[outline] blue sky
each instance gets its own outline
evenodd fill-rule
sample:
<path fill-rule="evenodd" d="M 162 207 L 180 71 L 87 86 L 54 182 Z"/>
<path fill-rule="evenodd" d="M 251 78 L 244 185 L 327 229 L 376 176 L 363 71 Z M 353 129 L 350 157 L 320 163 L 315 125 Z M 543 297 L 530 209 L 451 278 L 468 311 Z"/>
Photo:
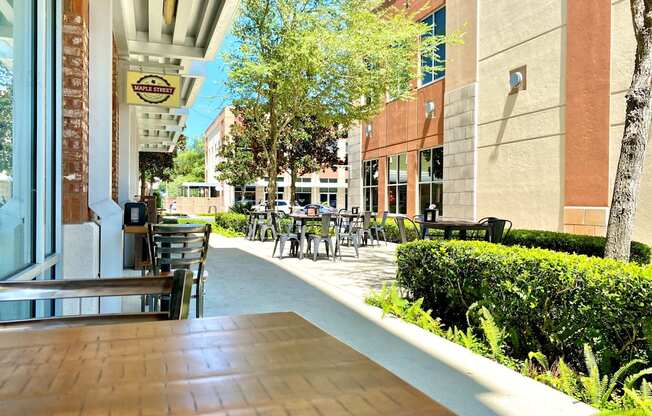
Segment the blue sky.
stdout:
<path fill-rule="evenodd" d="M 208 63 L 205 80 L 198 97 L 193 105 L 190 109 L 184 134 L 191 140 L 201 136 L 209 125 L 225 106 L 229 105 L 231 101 L 226 90 L 225 83 L 227 76 L 228 70 L 227 66 L 222 58 L 224 52 L 234 47 L 236 43 L 234 37 L 229 34 L 225 38 L 219 51 L 214 61 Z"/>

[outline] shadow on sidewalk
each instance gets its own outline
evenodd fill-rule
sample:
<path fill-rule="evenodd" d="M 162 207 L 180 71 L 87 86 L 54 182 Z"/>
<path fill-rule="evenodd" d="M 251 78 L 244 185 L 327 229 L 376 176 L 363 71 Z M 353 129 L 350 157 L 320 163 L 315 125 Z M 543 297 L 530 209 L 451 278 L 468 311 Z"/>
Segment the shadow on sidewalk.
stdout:
<path fill-rule="evenodd" d="M 385 367 L 442 404 L 463 415 L 494 415 L 497 414 L 478 399 L 484 395 L 495 393 L 491 388 L 478 383 L 466 375 L 435 358 L 386 330 L 290 272 L 269 261 L 237 248 L 211 248 L 208 256 L 207 269 L 209 273 L 205 309 L 206 317 L 214 316 L 289 311 L 296 312 L 327 332 Z"/>

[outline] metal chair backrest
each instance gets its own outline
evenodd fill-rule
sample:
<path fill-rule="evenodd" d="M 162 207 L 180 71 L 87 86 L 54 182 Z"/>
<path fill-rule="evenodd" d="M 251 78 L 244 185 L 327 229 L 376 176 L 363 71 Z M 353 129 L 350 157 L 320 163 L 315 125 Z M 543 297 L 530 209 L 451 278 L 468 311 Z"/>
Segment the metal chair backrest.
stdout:
<path fill-rule="evenodd" d="M 502 219 L 494 217 L 485 217 L 478 222 L 484 224 L 489 224 L 491 228 L 490 231 L 490 241 L 494 243 L 500 243 L 503 241 L 504 237 L 508 235 L 512 228 L 512 223 L 510 220 Z M 505 233 L 505 231 L 508 222 L 509 224 Z"/>
<path fill-rule="evenodd" d="M 406 243 L 407 241 L 407 233 L 405 225 L 405 221 L 404 223 L 406 217 L 402 216 L 398 216 L 394 218 L 397 225 L 398 226 L 401 243 Z"/>
<path fill-rule="evenodd" d="M 363 229 L 367 230 L 370 228 L 371 224 L 371 212 L 367 211 L 363 213 Z"/>
<path fill-rule="evenodd" d="M 384 211 L 382 216 L 381 227 L 385 227 L 388 217 L 389 213 L 388 211 Z"/>
<path fill-rule="evenodd" d="M 211 230 L 211 224 L 199 225 L 156 225 L 150 224 L 148 234 L 150 245 L 150 254 L 152 261 L 152 274 L 157 275 L 163 272 L 169 272 L 173 270 L 182 268 L 192 270 L 193 266 L 197 268 L 196 276 L 202 278 L 208 250 L 208 246 Z"/>
<path fill-rule="evenodd" d="M 330 235 L 331 218 L 331 214 L 329 213 L 324 213 L 326 214 L 322 214 L 321 227 L 321 235 L 322 237 L 326 237 Z"/>
<path fill-rule="evenodd" d="M 407 228 L 405 224 L 406 220 L 411 223 L 416 233 L 417 239 L 421 239 L 420 230 L 416 223 L 411 219 L 406 216 L 400 215 L 396 217 L 395 216 L 395 220 L 399 229 L 400 239 L 401 237 L 401 243 L 406 243 L 409 241 Z"/>

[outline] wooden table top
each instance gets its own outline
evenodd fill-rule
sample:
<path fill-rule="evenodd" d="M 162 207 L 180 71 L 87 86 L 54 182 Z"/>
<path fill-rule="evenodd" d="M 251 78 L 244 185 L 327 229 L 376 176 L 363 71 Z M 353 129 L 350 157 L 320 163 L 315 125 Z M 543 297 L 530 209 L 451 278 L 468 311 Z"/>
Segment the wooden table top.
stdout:
<path fill-rule="evenodd" d="M 433 228 L 455 228 L 478 229 L 488 229 L 492 227 L 489 224 L 470 221 L 456 220 L 446 220 L 428 221 L 416 219 L 415 223 L 428 227 Z"/>
<path fill-rule="evenodd" d="M 196 415 L 200 414 L 235 415 L 453 415 L 449 411 L 380 366 L 293 313 L 277 313 L 224 317 L 196 320 L 97 326 L 18 332 L 0 332 L 0 414 L 5 415 Z"/>

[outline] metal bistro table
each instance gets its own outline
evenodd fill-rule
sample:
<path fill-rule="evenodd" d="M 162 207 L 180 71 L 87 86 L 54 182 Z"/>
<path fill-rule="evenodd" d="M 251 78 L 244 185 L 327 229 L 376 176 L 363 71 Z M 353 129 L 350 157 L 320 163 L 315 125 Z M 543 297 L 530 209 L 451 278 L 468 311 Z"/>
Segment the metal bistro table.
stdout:
<path fill-rule="evenodd" d="M 381 366 L 294 313 L 274 313 L 255 315 L 227 316 L 207 319 L 92 326 L 4 333 L 0 338 L 0 411 L 3 416 L 18 415 L 197 415 L 201 414 L 238 415 L 268 414 L 281 415 L 412 415 L 449 416 L 453 413 Z"/>
<path fill-rule="evenodd" d="M 451 239 L 453 230 L 460 231 L 460 235 L 461 239 L 466 239 L 468 230 L 478 230 L 487 231 L 488 238 L 491 239 L 491 225 L 487 223 L 479 223 L 471 221 L 455 220 L 441 220 L 433 222 L 430 222 L 422 220 L 415 220 L 415 223 L 419 224 L 420 227 L 421 239 L 425 239 L 427 229 L 439 229 L 444 231 L 444 239 Z"/>

